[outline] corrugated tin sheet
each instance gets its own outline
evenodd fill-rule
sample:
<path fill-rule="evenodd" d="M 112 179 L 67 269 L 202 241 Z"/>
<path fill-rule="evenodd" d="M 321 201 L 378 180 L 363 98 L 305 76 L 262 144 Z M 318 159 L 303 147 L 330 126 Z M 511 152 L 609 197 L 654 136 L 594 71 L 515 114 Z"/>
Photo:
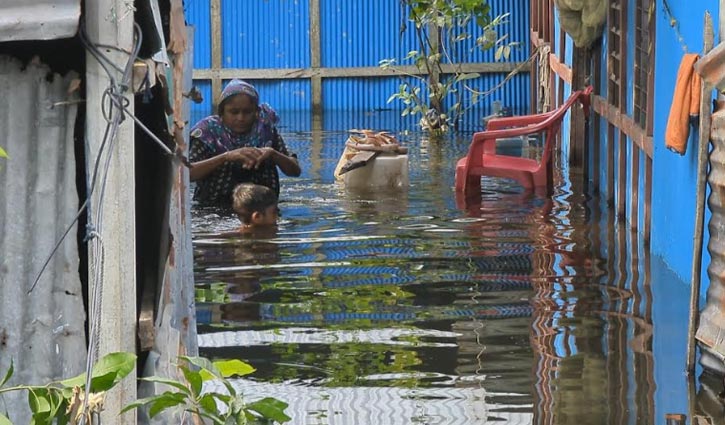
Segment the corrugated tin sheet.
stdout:
<path fill-rule="evenodd" d="M 193 66 L 198 69 L 211 68 L 211 42 L 212 38 L 211 31 L 211 27 L 210 0 L 184 0 L 184 6 L 185 16 L 189 25 L 193 26 L 195 35 L 193 46 L 194 55 L 193 60 Z M 204 96 L 205 102 L 211 103 L 211 97 Z"/>
<path fill-rule="evenodd" d="M 296 79 L 292 80 L 280 80 L 276 81 L 270 80 L 246 80 L 255 85 L 260 95 L 261 102 L 269 103 L 276 110 L 280 113 L 281 125 L 285 125 L 287 121 L 281 111 L 300 111 L 309 109 L 311 100 L 311 88 L 310 81 L 306 79 Z M 191 120 L 192 125 L 208 115 L 217 112 L 212 110 L 211 102 L 212 102 L 211 82 L 208 80 L 195 80 L 194 84 L 201 92 L 204 100 L 201 104 L 192 104 Z M 295 127 L 294 130 L 299 130 L 299 127 Z M 309 128 L 309 122 L 305 125 Z M 224 80 L 224 85 L 228 82 Z"/>
<path fill-rule="evenodd" d="M 0 143 L 10 156 L 8 160 L 0 159 L 0 296 L 0 375 L 6 371 L 11 360 L 15 363 L 15 375 L 10 384 L 42 384 L 58 378 L 73 376 L 84 371 L 86 349 L 84 325 L 85 317 L 79 271 L 79 258 L 75 227 L 54 257 L 34 291 L 30 295 L 26 293 L 56 242 L 75 216 L 79 203 L 76 186 L 76 166 L 74 150 L 74 126 L 77 108 L 75 104 L 54 106 L 55 102 L 71 101 L 68 90 L 74 75 L 61 77 L 44 66 L 31 64 L 25 68 L 16 60 L 0 56 L 0 94 L 4 100 L 0 105 L 0 128 L 4 129 Z M 30 423 L 23 409 L 27 405 L 25 393 L 6 394 L 2 410 L 9 408 L 14 423 Z"/>
<path fill-rule="evenodd" d="M 725 325 L 725 312 L 723 307 L 725 300 L 725 198 L 724 194 L 725 180 L 725 111 L 721 110 L 714 113 L 712 119 L 711 136 L 713 144 L 713 150 L 710 156 L 711 171 L 707 178 L 711 189 L 708 204 L 712 214 L 708 225 L 710 236 L 707 247 L 711 257 L 711 261 L 707 269 L 710 283 L 707 293 L 707 304 L 702 311 L 696 336 L 706 350 L 715 355 L 719 362 L 717 369 L 721 371 L 725 370 Z"/>
<path fill-rule="evenodd" d="M 80 0 L 38 0 L 34 1 L 24 0 L 3 0 L 0 6 L 2 10 L 0 14 L 0 42 L 6 41 L 29 40 L 46 40 L 72 37 L 77 33 L 81 8 Z"/>
<path fill-rule="evenodd" d="M 222 66 L 226 68 L 310 68 L 309 22 L 309 0 L 249 2 L 222 0 Z M 395 58 L 401 63 L 409 50 L 419 49 L 412 23 L 404 20 L 404 12 L 397 0 L 360 0 L 354 1 L 320 0 L 321 67 L 376 67 L 381 59 Z M 323 107 L 327 110 L 350 110 L 403 109 L 399 103 L 386 103 L 391 94 L 397 92 L 400 82 L 399 78 L 327 78 L 323 80 Z M 520 42 L 521 46 L 512 50 L 509 60 L 514 62 L 525 61 L 529 56 L 529 0 L 492 0 L 492 16 L 510 13 L 506 23 L 496 29 L 502 34 L 508 34 L 508 41 Z M 256 81 L 262 98 L 279 110 L 309 109 L 311 104 L 310 80 Z M 188 0 L 186 6 L 187 18 L 197 29 L 194 68 L 211 68 L 210 19 L 208 0 Z M 494 95 L 517 113 L 528 112 L 529 97 L 528 74 L 520 74 Z M 482 52 L 475 47 L 475 38 L 483 32 L 471 23 L 469 30 L 474 39 L 461 44 L 456 57 L 465 62 L 494 62 L 495 49 Z M 490 114 L 491 103 L 483 102 L 476 112 L 479 116 L 463 127 L 474 130 L 480 129 L 478 117 Z M 481 87 L 487 90 L 505 78 L 501 73 L 481 76 Z M 211 96 L 210 92 L 203 104 L 194 107 L 192 119 L 206 116 L 199 111 L 210 109 Z M 408 29 L 401 35 L 399 30 L 405 21 Z"/>
<path fill-rule="evenodd" d="M 403 12 L 398 0 L 374 0 L 354 1 L 320 0 L 322 67 L 347 67 L 378 66 L 379 60 L 387 58 L 403 58 L 409 50 L 418 49 L 415 34 L 412 30 L 405 31 L 401 40 L 399 30 L 403 21 Z"/>
<path fill-rule="evenodd" d="M 309 23 L 309 0 L 279 1 L 254 1 L 222 0 L 222 66 L 226 68 L 305 68 L 310 66 Z"/>
<path fill-rule="evenodd" d="M 321 0 L 322 44 L 322 66 L 327 67 L 350 67 L 377 66 L 380 60 L 386 58 L 396 58 L 400 63 L 410 50 L 420 50 L 412 22 L 408 21 L 399 2 L 388 0 L 375 0 L 342 2 L 335 0 Z M 523 61 L 529 57 L 529 0 L 495 0 L 490 1 L 492 17 L 510 13 L 504 24 L 496 28 L 500 36 L 508 34 L 507 42 L 521 42 L 521 48 L 512 50 L 510 61 Z M 468 40 L 456 44 L 456 57 L 463 62 L 495 62 L 494 50 L 482 51 L 475 46 L 475 39 L 484 32 L 472 22 L 466 30 L 472 37 Z M 403 23 L 407 27 L 401 35 L 400 30 Z"/>

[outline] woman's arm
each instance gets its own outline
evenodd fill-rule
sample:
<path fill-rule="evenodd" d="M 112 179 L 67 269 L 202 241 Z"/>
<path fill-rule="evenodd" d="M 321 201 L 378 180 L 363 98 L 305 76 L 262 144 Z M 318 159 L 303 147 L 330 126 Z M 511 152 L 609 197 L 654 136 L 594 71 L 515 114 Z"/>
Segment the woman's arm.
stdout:
<path fill-rule="evenodd" d="M 254 168 L 264 153 L 257 148 L 245 147 L 225 152 L 207 159 L 192 163 L 192 167 L 190 171 L 190 180 L 194 181 L 203 179 L 227 162 L 240 162 L 243 168 L 250 169 Z"/>
<path fill-rule="evenodd" d="M 262 148 L 265 150 L 269 149 L 271 152 L 269 156 L 285 175 L 293 177 L 298 177 L 301 173 L 301 169 L 298 162 L 297 158 L 293 156 L 289 156 L 282 153 L 271 148 Z"/>
<path fill-rule="evenodd" d="M 192 163 L 189 176 L 191 181 L 201 180 L 205 178 L 215 170 L 223 165 L 227 162 L 227 154 L 230 152 L 224 152 L 224 153 L 211 157 L 207 159 Z"/>

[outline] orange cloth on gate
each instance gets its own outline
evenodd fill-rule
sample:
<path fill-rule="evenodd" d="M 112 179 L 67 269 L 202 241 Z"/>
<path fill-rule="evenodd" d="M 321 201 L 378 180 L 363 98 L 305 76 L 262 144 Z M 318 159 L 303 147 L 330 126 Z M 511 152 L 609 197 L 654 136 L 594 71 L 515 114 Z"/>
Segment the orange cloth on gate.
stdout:
<path fill-rule="evenodd" d="M 665 140 L 667 148 L 682 155 L 686 152 L 687 142 L 689 136 L 690 122 L 690 117 L 699 115 L 702 81 L 700 76 L 694 72 L 694 64 L 699 58 L 699 54 L 684 54 L 679 68 L 671 107 L 666 129 Z"/>

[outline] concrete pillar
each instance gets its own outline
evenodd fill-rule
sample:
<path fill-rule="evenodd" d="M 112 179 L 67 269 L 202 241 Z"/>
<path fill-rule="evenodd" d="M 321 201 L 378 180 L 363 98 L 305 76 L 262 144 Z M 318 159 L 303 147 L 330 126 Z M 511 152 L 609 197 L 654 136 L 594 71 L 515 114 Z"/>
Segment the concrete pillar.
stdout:
<path fill-rule="evenodd" d="M 110 352 L 136 352 L 135 207 L 134 154 L 134 122 L 127 118 L 118 127 L 115 142 L 108 141 L 101 156 L 99 175 L 91 201 L 89 220 L 96 228 L 100 237 L 89 241 L 89 278 L 91 299 L 101 283 L 102 292 L 100 313 L 89 313 L 89 322 L 98 326 L 98 358 Z M 133 2 L 128 0 L 94 0 L 85 3 L 85 22 L 89 43 L 113 47 L 99 50 L 122 70 L 129 59 L 129 52 L 133 50 L 134 28 Z M 110 79 L 105 70 L 91 54 L 87 52 L 86 79 L 86 116 L 87 172 L 92 176 L 97 155 L 103 141 L 107 123 L 102 113 L 103 92 L 110 87 Z M 128 376 L 106 395 L 103 423 L 136 424 L 135 410 L 118 417 L 121 408 L 136 399 L 136 372 L 132 371 Z M 113 67 L 106 65 L 118 85 L 122 80 L 122 74 Z M 104 190 L 102 185 L 107 153 L 111 155 Z M 133 93 L 129 91 L 125 95 L 133 112 Z M 100 264 L 101 278 L 97 279 L 94 264 Z M 90 345 L 89 352 L 93 352 L 94 345 Z"/>

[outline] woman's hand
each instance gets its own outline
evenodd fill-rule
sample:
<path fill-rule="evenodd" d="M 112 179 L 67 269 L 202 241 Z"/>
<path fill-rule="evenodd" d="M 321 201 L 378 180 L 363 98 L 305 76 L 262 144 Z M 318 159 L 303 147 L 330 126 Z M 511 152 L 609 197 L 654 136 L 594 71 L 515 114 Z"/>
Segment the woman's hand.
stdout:
<path fill-rule="evenodd" d="M 269 159 L 273 159 L 275 154 L 277 153 L 277 151 L 270 147 L 262 147 L 264 148 L 260 148 L 256 149 L 260 152 L 260 156 L 257 158 L 257 162 L 255 168 L 259 168 L 265 161 Z"/>
<path fill-rule="evenodd" d="M 239 162 L 244 169 L 256 169 L 263 160 L 264 154 L 261 149 L 250 147 L 244 147 L 229 151 L 225 155 L 225 160 L 228 162 Z M 270 156 L 268 154 L 265 158 Z"/>

